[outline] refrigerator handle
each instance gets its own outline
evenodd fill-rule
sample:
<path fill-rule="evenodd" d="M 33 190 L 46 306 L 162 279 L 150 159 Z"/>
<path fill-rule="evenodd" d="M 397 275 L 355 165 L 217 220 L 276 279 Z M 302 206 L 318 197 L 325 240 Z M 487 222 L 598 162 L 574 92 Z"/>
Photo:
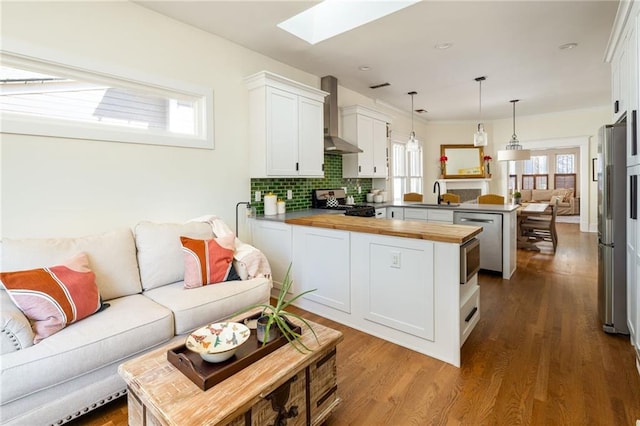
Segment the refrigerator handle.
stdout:
<path fill-rule="evenodd" d="M 630 219 L 637 220 L 638 210 L 638 175 L 629 176 L 630 180 L 629 184 L 630 188 L 629 187 L 630 195 Z"/>
<path fill-rule="evenodd" d="M 612 184 L 611 186 L 612 178 L 612 165 L 608 165 L 605 167 L 606 179 L 605 177 L 606 186 L 604 189 L 604 198 L 603 202 L 606 207 L 606 215 L 607 219 L 611 219 L 612 212 L 611 209 L 612 208 L 611 203 L 611 198 Z"/>
<path fill-rule="evenodd" d="M 632 112 L 631 123 L 632 134 L 631 145 L 631 155 L 634 156 L 638 154 L 637 143 L 638 134 L 637 129 L 637 110 L 633 110 Z"/>

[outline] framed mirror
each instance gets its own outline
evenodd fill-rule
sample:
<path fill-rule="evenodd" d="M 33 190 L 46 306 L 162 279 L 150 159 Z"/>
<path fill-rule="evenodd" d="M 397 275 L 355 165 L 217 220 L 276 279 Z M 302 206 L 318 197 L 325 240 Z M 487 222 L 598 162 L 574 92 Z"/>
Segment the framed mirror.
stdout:
<path fill-rule="evenodd" d="M 479 178 L 484 178 L 484 163 L 483 159 L 484 155 L 483 148 L 474 146 L 473 144 L 465 145 L 441 145 L 441 156 L 446 156 L 448 159 L 445 166 L 444 175 L 444 179 Z"/>

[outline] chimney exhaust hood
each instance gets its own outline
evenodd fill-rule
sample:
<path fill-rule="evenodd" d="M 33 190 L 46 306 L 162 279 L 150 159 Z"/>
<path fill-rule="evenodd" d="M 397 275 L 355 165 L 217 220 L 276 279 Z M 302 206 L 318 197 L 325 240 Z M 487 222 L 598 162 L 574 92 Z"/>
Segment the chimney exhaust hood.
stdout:
<path fill-rule="evenodd" d="M 326 97 L 324 105 L 324 151 L 328 154 L 342 154 L 359 153 L 363 152 L 360 148 L 338 137 L 338 114 L 337 95 L 338 87 L 337 79 L 332 76 L 326 76 L 321 78 L 321 89 L 330 94 Z"/>

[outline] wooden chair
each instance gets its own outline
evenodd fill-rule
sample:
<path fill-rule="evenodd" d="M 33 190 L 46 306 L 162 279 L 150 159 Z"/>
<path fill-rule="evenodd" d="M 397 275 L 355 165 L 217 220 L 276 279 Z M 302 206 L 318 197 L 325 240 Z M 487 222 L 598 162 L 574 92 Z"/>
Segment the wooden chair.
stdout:
<path fill-rule="evenodd" d="M 460 203 L 461 199 L 459 195 L 450 193 L 443 193 L 441 197 L 442 202 L 445 203 L 449 202 L 450 203 Z"/>
<path fill-rule="evenodd" d="M 481 195 L 477 197 L 477 203 L 480 204 L 504 204 L 505 202 L 505 197 L 500 195 L 494 194 L 484 194 L 486 195 Z"/>
<path fill-rule="evenodd" d="M 418 193 L 405 193 L 403 197 L 403 200 L 406 201 L 415 201 L 422 202 L 423 200 L 423 195 Z"/>
<path fill-rule="evenodd" d="M 558 241 L 558 237 L 556 227 L 556 219 L 558 207 L 556 201 L 555 205 L 550 205 L 552 210 L 551 215 L 532 216 L 528 218 L 520 224 L 521 233 L 529 239 L 537 242 L 542 241 L 551 242 L 553 247 L 553 252 L 556 252 Z"/>

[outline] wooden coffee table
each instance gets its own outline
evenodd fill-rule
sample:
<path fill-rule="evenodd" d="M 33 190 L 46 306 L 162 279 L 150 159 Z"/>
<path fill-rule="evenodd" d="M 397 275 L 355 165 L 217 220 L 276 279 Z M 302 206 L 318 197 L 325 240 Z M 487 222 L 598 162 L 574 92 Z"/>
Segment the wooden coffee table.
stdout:
<path fill-rule="evenodd" d="M 167 360 L 167 351 L 183 343 L 172 343 L 120 365 L 118 371 L 128 385 L 128 425 L 260 425 L 273 424 L 302 425 L 319 425 L 328 417 L 341 401 L 337 394 L 336 346 L 343 338 L 342 333 L 319 324 L 310 322 L 319 338 L 320 344 L 316 342 L 311 332 L 303 327 L 302 342 L 314 351 L 303 354 L 287 344 L 204 392 Z"/>

